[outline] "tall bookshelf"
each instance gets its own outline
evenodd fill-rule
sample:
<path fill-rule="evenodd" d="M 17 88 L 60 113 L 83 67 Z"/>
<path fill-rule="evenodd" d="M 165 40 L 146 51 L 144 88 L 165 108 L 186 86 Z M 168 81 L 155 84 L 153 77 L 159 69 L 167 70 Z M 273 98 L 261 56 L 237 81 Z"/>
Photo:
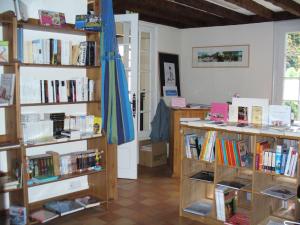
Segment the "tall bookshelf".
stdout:
<path fill-rule="evenodd" d="M 255 163 L 255 156 L 258 152 L 257 143 L 261 141 L 267 141 L 274 146 L 281 145 L 285 142 L 292 143 L 296 146 L 299 154 L 299 136 L 290 134 L 288 135 L 278 132 L 270 133 L 257 128 L 253 130 L 237 131 L 228 127 L 216 128 L 206 127 L 200 124 L 181 124 L 182 137 L 181 162 L 182 166 L 180 188 L 180 216 L 186 217 L 207 224 L 224 224 L 224 222 L 217 219 L 217 207 L 215 190 L 219 182 L 226 180 L 230 181 L 238 178 L 250 180 L 250 185 L 236 191 L 237 203 L 237 212 L 247 216 L 251 225 L 266 225 L 271 220 L 283 223 L 284 220 L 295 221 L 300 221 L 300 204 L 295 196 L 288 200 L 281 200 L 277 198 L 266 195 L 261 192 L 269 187 L 276 185 L 281 185 L 291 188 L 297 193 L 297 187 L 300 183 L 299 156 L 297 159 L 297 166 L 295 174 L 293 177 L 265 171 L 257 170 Z M 215 131 L 217 138 L 223 138 L 236 141 L 247 140 L 249 145 L 251 160 L 249 165 L 245 167 L 224 165 L 218 161 L 218 154 L 215 160 L 210 162 L 192 158 L 186 156 L 185 141 L 185 135 L 194 134 L 201 136 L 210 131 Z M 193 202 L 202 201 L 211 204 L 212 208 L 209 214 L 203 216 L 187 212 L 183 210 L 193 203 Z M 203 170 L 214 172 L 214 178 L 211 182 L 200 180 L 190 179 L 191 176 Z"/>
<path fill-rule="evenodd" d="M 26 22 L 17 21 L 13 15 L 6 14 L 0 16 L 0 26 L 2 26 L 3 40 L 9 40 L 9 55 L 10 59 L 8 63 L 0 63 L 4 73 L 14 73 L 16 76 L 15 93 L 15 97 L 13 105 L 0 108 L 5 111 L 5 134 L 0 136 L 0 152 L 6 152 L 7 158 L 8 175 L 13 176 L 15 160 L 18 160 L 22 166 L 22 187 L 13 190 L 5 191 L 0 189 L 0 194 L 8 193 L 9 197 L 10 205 L 16 205 L 26 207 L 27 211 L 28 224 L 35 224 L 38 222 L 29 220 L 29 215 L 33 212 L 41 208 L 47 202 L 51 200 L 72 199 L 79 197 L 90 195 L 94 196 L 102 200 L 100 207 L 108 208 L 108 199 L 116 197 L 115 184 L 115 162 L 110 161 L 115 159 L 115 147 L 107 144 L 106 134 L 96 134 L 82 137 L 78 139 L 65 139 L 61 141 L 40 142 L 32 144 L 24 143 L 23 138 L 21 120 L 21 114 L 29 108 L 33 112 L 50 111 L 57 108 L 56 112 L 66 107 L 69 108 L 82 109 L 86 114 L 101 117 L 101 102 L 99 97 L 92 101 L 51 103 L 22 103 L 20 94 L 21 78 L 26 80 L 26 69 L 44 71 L 50 70 L 55 71 L 63 70 L 70 73 L 77 71 L 84 73 L 87 78 L 100 84 L 101 76 L 101 67 L 99 57 L 100 32 L 76 30 L 73 24 L 67 24 L 65 28 L 51 27 L 40 26 L 38 19 L 30 19 Z M 78 36 L 88 41 L 94 41 L 97 43 L 95 59 L 95 66 L 61 65 L 39 64 L 18 62 L 17 57 L 18 37 L 17 30 L 19 28 L 32 32 L 50 33 L 52 36 L 58 34 Z M 84 149 L 97 149 L 103 151 L 101 163 L 103 169 L 99 171 L 95 170 L 73 173 L 59 176 L 58 180 L 48 182 L 41 184 L 29 184 L 26 164 L 28 156 L 43 153 L 43 148 L 49 148 L 61 154 L 66 152 L 60 152 L 60 149 L 64 148 L 68 145 L 75 146 L 81 143 Z M 42 188 L 48 185 L 59 185 L 63 182 L 82 177 L 86 178 L 88 186 L 82 190 L 48 197 L 44 197 L 38 200 L 30 201 L 34 189 Z M 100 85 L 96 85 L 96 91 L 95 96 L 100 96 Z M 43 72 L 39 74 L 41 81 L 44 75 Z M 99 10 L 98 4 L 94 9 Z M 79 185 L 78 181 L 72 184 Z M 69 189 L 73 186 L 70 184 Z M 4 210 L 4 214 L 8 214 Z"/>

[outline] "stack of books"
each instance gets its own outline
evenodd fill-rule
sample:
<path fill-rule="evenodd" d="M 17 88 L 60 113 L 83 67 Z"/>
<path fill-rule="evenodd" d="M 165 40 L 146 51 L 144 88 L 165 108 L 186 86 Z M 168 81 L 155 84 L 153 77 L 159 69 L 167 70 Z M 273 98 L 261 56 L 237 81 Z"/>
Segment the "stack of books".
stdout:
<path fill-rule="evenodd" d="M 0 190 L 6 191 L 16 189 L 20 186 L 20 182 L 16 179 L 13 178 L 9 176 L 2 176 L 4 177 L 0 177 Z"/>
<path fill-rule="evenodd" d="M 21 104 L 40 103 L 62 103 L 71 102 L 94 101 L 95 99 L 96 86 L 99 84 L 93 80 L 88 79 L 89 78 L 85 77 L 72 80 L 50 80 L 26 79 L 22 80 L 21 85 Z"/>
<path fill-rule="evenodd" d="M 231 140 L 223 138 L 217 138 L 216 141 L 216 148 L 217 160 L 220 165 L 224 165 L 240 167 L 250 167 L 251 159 L 251 155 L 248 147 L 249 143 L 246 141 L 241 141 Z"/>

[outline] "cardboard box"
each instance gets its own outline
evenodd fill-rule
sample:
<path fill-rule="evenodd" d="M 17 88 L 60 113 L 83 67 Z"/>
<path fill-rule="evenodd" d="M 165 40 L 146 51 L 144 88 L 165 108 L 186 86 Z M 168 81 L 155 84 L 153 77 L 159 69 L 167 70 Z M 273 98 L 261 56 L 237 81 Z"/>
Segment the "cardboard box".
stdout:
<path fill-rule="evenodd" d="M 140 147 L 139 156 L 139 164 L 145 166 L 149 167 L 153 167 L 163 165 L 167 163 L 167 146 L 165 142 L 156 142 L 158 143 L 154 143 L 143 145 Z"/>

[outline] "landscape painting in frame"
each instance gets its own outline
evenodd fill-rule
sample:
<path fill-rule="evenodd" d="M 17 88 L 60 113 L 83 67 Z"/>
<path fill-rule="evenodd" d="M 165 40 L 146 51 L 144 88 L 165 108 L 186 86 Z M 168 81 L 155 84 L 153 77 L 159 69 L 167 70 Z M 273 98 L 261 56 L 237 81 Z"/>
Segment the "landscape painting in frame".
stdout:
<path fill-rule="evenodd" d="M 192 64 L 193 67 L 249 67 L 249 45 L 233 45 L 231 46 L 220 46 L 198 47 L 193 47 L 192 52 L 193 61 Z"/>

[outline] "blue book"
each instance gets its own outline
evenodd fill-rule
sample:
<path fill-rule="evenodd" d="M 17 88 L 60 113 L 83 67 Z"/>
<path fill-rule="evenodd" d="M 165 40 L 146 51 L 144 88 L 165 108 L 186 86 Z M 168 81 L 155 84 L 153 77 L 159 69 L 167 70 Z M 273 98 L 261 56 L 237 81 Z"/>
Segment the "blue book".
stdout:
<path fill-rule="evenodd" d="M 53 201 L 47 202 L 43 207 L 49 210 L 62 216 L 76 212 L 84 209 L 85 208 L 78 203 L 74 201 L 68 200 L 63 200 L 59 201 Z"/>
<path fill-rule="evenodd" d="M 59 176 L 38 176 L 40 177 L 36 177 L 32 178 L 33 183 L 39 184 L 44 183 L 51 182 L 55 181 L 59 179 Z"/>
<path fill-rule="evenodd" d="M 285 149 L 284 151 L 283 149 L 281 163 L 281 167 L 280 174 L 284 174 L 285 170 L 286 163 L 287 159 L 288 151 Z"/>
<path fill-rule="evenodd" d="M 18 45 L 17 50 L 17 54 L 18 62 L 19 60 L 22 64 L 23 60 L 23 28 L 17 28 L 17 39 Z"/>
<path fill-rule="evenodd" d="M 222 148 L 224 160 L 224 165 L 228 165 L 228 160 L 227 159 L 228 157 L 226 151 L 225 140 L 223 139 L 221 140 L 222 144 Z"/>
<path fill-rule="evenodd" d="M 275 162 L 275 172 L 276 174 L 280 174 L 281 172 L 281 166 L 282 162 L 281 164 L 282 156 L 282 147 L 283 146 L 279 145 L 276 147 Z"/>
<path fill-rule="evenodd" d="M 235 140 L 233 140 L 233 145 L 234 153 L 236 161 L 236 166 L 241 166 L 238 154 L 237 149 L 237 144 Z"/>

